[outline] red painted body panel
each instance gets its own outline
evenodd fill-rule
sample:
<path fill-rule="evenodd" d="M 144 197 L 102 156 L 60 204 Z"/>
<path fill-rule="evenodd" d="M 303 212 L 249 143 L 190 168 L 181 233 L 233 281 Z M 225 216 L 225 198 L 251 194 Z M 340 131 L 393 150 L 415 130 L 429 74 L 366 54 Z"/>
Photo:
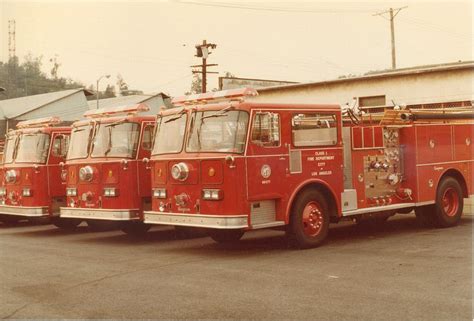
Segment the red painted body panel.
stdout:
<path fill-rule="evenodd" d="M 309 184 L 316 183 L 329 187 L 340 213 L 340 197 L 343 190 L 343 177 L 342 164 L 343 156 L 341 131 L 339 127 L 336 145 L 328 147 L 295 147 L 292 142 L 291 124 L 292 116 L 299 112 L 330 112 L 337 115 L 338 124 L 341 124 L 341 114 L 339 106 L 329 105 L 286 105 L 242 103 L 238 104 L 230 103 L 238 110 L 244 110 L 250 113 L 246 150 L 244 154 L 234 154 L 235 162 L 234 166 L 230 166 L 225 159 L 228 154 L 220 153 L 182 153 L 161 155 L 152 155 L 151 162 L 153 167 L 152 178 L 152 188 L 165 188 L 167 193 L 166 199 L 152 198 L 152 210 L 158 212 L 161 208 L 170 213 L 202 214 L 223 216 L 230 215 L 248 215 L 249 226 L 252 225 L 250 212 L 252 203 L 268 200 L 275 200 L 275 220 L 288 223 L 291 202 L 298 191 Z M 280 117 L 280 140 L 278 146 L 265 147 L 251 142 L 249 136 L 253 116 L 257 111 L 277 113 Z M 189 178 L 183 182 L 171 178 L 170 171 L 173 165 L 184 161 L 190 168 Z M 301 173 L 290 173 L 290 150 L 301 150 L 301 165 L 303 169 Z M 202 190 L 207 188 L 223 190 L 224 199 L 217 201 L 202 200 Z M 229 102 L 210 106 L 192 107 L 201 110 L 220 110 L 229 106 Z M 186 193 L 187 205 L 183 206 L 178 205 L 175 197 Z M 263 177 L 262 169 L 266 165 L 272 170 L 269 177 Z M 209 167 L 213 167 L 213 176 L 209 175 Z M 174 111 L 168 110 L 168 114 Z"/>
<path fill-rule="evenodd" d="M 48 215 L 57 214 L 59 204 L 53 205 L 53 200 L 59 203 L 65 202 L 65 183 L 61 178 L 61 167 L 59 163 L 65 160 L 64 158 L 53 155 L 52 151 L 54 138 L 58 135 L 70 136 L 70 127 L 45 127 L 43 128 L 35 128 L 35 131 L 45 133 L 50 135 L 50 141 L 47 160 L 45 164 L 25 163 L 18 163 L 16 162 L 3 164 L 2 169 L 1 184 L 6 190 L 6 196 L 0 196 L 1 201 L 4 205 L 22 207 L 48 207 Z M 19 178 L 14 182 L 6 182 L 4 175 L 7 170 L 15 170 Z M 23 188 L 29 188 L 33 196 L 22 196 Z M 30 132 L 33 130 L 26 128 L 17 130 L 15 132 L 24 133 Z"/>
<path fill-rule="evenodd" d="M 126 119 L 130 122 L 135 122 L 140 124 L 140 135 L 137 153 L 135 159 L 116 157 L 88 157 L 81 159 L 68 160 L 65 166 L 67 170 L 67 188 L 77 188 L 77 196 L 67 196 L 67 207 L 71 207 L 72 202 L 74 202 L 74 208 L 101 209 L 114 210 L 138 210 L 141 219 L 143 215 L 143 210 L 150 206 L 151 192 L 151 177 L 149 164 L 144 163 L 142 159 L 150 157 L 150 150 L 143 149 L 143 138 L 145 126 L 154 124 L 154 116 L 128 116 L 126 117 L 111 117 L 94 120 L 105 123 L 111 123 L 115 121 Z M 79 170 L 86 165 L 92 166 L 94 174 L 90 182 L 79 180 Z M 104 196 L 104 188 L 114 188 L 118 191 L 118 195 L 114 197 L 108 197 Z"/>

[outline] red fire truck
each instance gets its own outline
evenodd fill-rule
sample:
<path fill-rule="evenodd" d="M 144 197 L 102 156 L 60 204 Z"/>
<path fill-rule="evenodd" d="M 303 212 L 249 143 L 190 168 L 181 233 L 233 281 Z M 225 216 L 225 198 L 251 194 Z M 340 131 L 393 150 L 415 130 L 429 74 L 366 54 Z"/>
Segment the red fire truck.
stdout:
<path fill-rule="evenodd" d="M 88 111 L 83 115 L 88 119 L 75 122 L 72 127 L 71 142 L 68 152 L 65 167 L 67 178 L 67 205 L 61 208 L 60 217 L 74 219 L 79 223 L 85 220 L 91 227 L 96 228 L 104 225 L 109 221 L 119 222 L 126 233 L 142 233 L 150 228 L 142 223 L 143 210 L 151 208 L 151 195 L 149 163 L 155 120 L 154 116 L 139 115 L 139 113 L 148 111 L 149 107 L 143 103 L 138 105 L 92 110 Z"/>
<path fill-rule="evenodd" d="M 1 220 L 6 223 L 16 222 L 22 219 L 52 218 L 54 224 L 61 226 L 66 223 L 58 219 L 59 207 L 64 205 L 66 201 L 65 192 L 65 183 L 64 178 L 61 174 L 61 168 L 60 163 L 65 159 L 70 133 L 70 127 L 56 127 L 61 121 L 56 117 L 43 118 L 19 122 L 16 129 L 9 132 L 6 136 L 6 143 L 3 158 L 3 177 L 0 189 L 0 208 Z"/>
<path fill-rule="evenodd" d="M 414 113 L 395 111 L 395 116 L 389 113 L 377 124 L 357 123 L 354 116 L 344 118 L 339 105 L 269 104 L 246 101 L 244 97 L 257 95 L 256 91 L 249 88 L 175 98 L 173 103 L 182 107 L 159 112 L 154 147 L 151 158 L 152 176 L 152 211 L 145 212 L 145 223 L 208 228 L 210 236 L 218 242 L 238 241 L 247 230 L 284 227 L 290 239 L 301 248 L 319 246 L 327 236 L 329 224 L 345 219 L 361 219 L 372 216 L 384 219 L 393 214 L 415 210 L 418 217 L 441 227 L 453 226 L 459 222 L 463 208 L 463 198 L 473 193 L 473 162 L 471 142 L 474 128 L 472 120 L 462 121 L 450 120 L 441 114 L 429 121 L 423 122 L 420 115 L 413 121 Z"/>

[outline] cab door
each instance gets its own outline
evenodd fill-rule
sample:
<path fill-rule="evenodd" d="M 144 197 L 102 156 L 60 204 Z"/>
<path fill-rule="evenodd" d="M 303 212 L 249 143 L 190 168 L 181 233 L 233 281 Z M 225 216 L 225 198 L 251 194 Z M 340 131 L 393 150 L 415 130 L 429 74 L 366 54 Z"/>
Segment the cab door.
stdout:
<path fill-rule="evenodd" d="M 262 110 L 252 112 L 252 120 L 246 160 L 247 190 L 247 197 L 250 202 L 250 223 L 254 227 L 260 224 L 265 224 L 279 220 L 282 211 L 279 207 L 283 198 L 285 198 L 285 181 L 288 164 L 288 157 L 287 142 L 282 139 L 281 127 L 282 121 L 282 114 L 278 111 Z"/>
<path fill-rule="evenodd" d="M 69 145 L 70 133 L 52 133 L 50 153 L 47 164 L 49 195 L 51 197 L 65 196 L 65 190 L 66 182 L 62 173 L 62 167 L 60 163 L 65 161 L 68 148 Z"/>
<path fill-rule="evenodd" d="M 144 122 L 142 126 L 143 127 L 141 140 L 140 141 L 137 166 L 138 166 L 138 190 L 139 194 L 142 198 L 151 196 L 151 176 L 149 160 L 152 148 L 152 144 L 155 124 L 154 122 Z"/>

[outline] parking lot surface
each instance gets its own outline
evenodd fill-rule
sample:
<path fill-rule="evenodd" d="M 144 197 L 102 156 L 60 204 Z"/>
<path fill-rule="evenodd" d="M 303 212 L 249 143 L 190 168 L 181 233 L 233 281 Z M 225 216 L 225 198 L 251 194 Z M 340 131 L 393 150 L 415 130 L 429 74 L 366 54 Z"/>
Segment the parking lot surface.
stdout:
<path fill-rule="evenodd" d="M 73 232 L 62 231 L 51 225 L 30 225 L 24 222 L 12 227 L 0 226 L 0 317 L 5 318 L 95 318 L 174 319 L 314 319 L 333 320 L 472 320 L 472 292 L 473 216 L 464 216 L 459 226 L 447 229 L 428 229 L 419 227 L 413 214 L 393 217 L 381 227 L 359 226 L 350 222 L 332 226 L 327 244 L 319 248 L 307 250 L 296 250 L 289 247 L 281 231 L 258 231 L 247 233 L 240 242 L 232 245 L 218 245 L 208 237 L 189 239 L 179 238 L 171 227 L 154 227 L 145 237 L 138 239 L 131 238 L 120 231 L 92 232 L 84 225 Z"/>

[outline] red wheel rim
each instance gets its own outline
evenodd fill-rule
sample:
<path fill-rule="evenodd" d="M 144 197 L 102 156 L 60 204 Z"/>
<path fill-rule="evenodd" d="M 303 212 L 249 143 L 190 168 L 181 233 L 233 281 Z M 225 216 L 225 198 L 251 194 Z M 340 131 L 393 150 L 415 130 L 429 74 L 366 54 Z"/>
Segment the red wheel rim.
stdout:
<path fill-rule="evenodd" d="M 459 199 L 457 191 L 453 188 L 450 187 L 444 191 L 441 201 L 443 203 L 441 204 L 445 214 L 450 217 L 455 216 L 458 211 L 459 205 Z"/>
<path fill-rule="evenodd" d="M 321 232 L 324 221 L 323 213 L 321 207 L 317 202 L 312 201 L 307 203 L 303 211 L 302 220 L 304 232 L 306 236 L 312 237 L 316 236 Z"/>

